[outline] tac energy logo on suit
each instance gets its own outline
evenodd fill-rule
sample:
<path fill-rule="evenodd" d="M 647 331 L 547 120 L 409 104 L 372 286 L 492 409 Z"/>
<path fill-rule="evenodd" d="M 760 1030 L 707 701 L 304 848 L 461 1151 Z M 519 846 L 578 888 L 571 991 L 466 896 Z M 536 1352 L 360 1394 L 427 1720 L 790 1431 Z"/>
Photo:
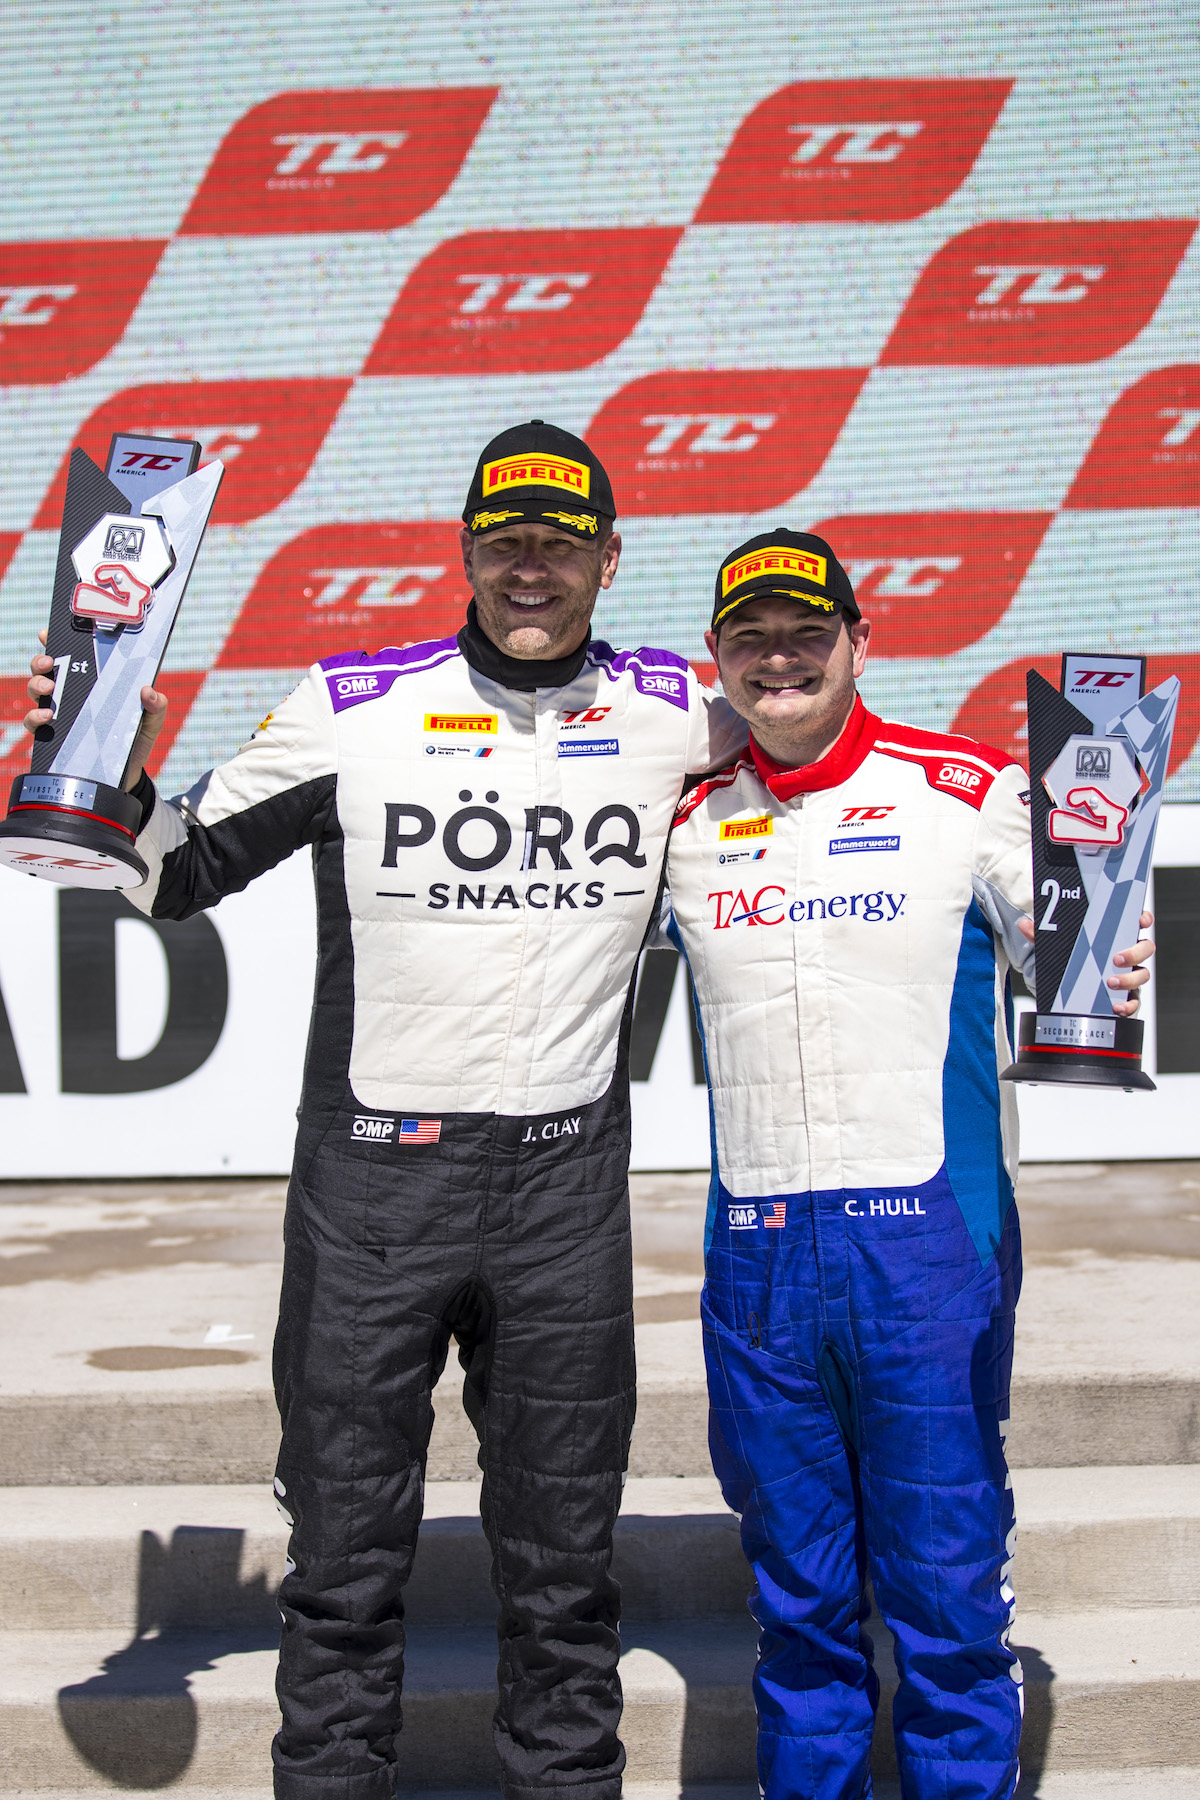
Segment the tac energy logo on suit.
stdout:
<path fill-rule="evenodd" d="M 707 900 L 715 906 L 712 922 L 713 930 L 727 930 L 737 926 L 774 926 L 789 921 L 795 925 L 824 920 L 854 920 L 869 924 L 893 922 L 902 916 L 907 895 L 879 892 L 807 897 L 788 902 L 786 888 L 778 884 L 768 884 L 752 895 L 743 890 L 726 890 L 710 893 Z"/>

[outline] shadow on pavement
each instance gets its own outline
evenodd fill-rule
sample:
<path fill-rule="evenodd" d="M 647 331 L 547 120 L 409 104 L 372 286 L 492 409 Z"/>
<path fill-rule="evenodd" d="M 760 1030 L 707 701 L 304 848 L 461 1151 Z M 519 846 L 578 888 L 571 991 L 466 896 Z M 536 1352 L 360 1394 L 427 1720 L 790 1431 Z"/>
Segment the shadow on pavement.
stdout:
<path fill-rule="evenodd" d="M 142 1532 L 139 1562 L 137 1627 L 132 1641 L 105 1659 L 101 1674 L 59 1690 L 58 1705 L 63 1728 L 78 1753 L 94 1770 L 122 1789 L 159 1790 L 180 1779 L 192 1762 L 197 1738 L 197 1708 L 190 1689 L 190 1676 L 213 1667 L 218 1657 L 275 1646 L 278 1640 L 278 1613 L 264 1573 L 242 1583 L 240 1571 L 244 1534 L 241 1530 L 180 1526 L 165 1547 L 154 1532 Z"/>
<path fill-rule="evenodd" d="M 669 1660 L 687 1686 L 680 1758 L 681 1783 L 708 1787 L 710 1798 L 717 1792 L 710 1784 L 730 1784 L 731 1794 L 751 1777 L 755 1767 L 756 1719 L 751 1687 L 754 1659 L 753 1637 L 747 1637 L 744 1686 L 730 1690 L 728 1662 L 715 1663 L 700 1620 L 693 1645 L 673 1643 Z M 1025 1705 L 1020 1751 L 1022 1773 L 1015 1800 L 1037 1800 L 1046 1765 L 1053 1720 L 1053 1668 L 1036 1648 L 1015 1645 L 1023 1666 Z M 880 1800 L 900 1800 L 890 1713 L 896 1686 L 887 1631 L 876 1613 L 870 1621 L 882 1683 L 872 1764 Z M 642 1642 L 662 1652 L 662 1642 L 632 1626 L 622 1628 L 622 1641 L 627 1649 Z"/>
<path fill-rule="evenodd" d="M 1027 1646 L 1014 1645 L 1023 1667 L 1025 1706 L 1020 1751 L 1022 1777 L 1017 1791 L 1020 1800 L 1035 1800 L 1045 1770 L 1053 1721 L 1054 1699 L 1053 1690 L 1054 1670 L 1038 1650 Z"/>

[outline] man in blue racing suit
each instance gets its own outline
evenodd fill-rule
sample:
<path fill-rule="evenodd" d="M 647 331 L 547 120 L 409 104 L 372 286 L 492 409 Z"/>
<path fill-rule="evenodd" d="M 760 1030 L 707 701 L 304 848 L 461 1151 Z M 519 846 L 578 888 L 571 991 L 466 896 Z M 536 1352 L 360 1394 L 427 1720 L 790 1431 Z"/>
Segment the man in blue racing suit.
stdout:
<path fill-rule="evenodd" d="M 1014 1514 L 1004 1452 L 1020 1252 L 1013 1188 L 1017 1154 L 1014 1091 L 997 1076 L 1008 1061 L 1009 969 L 1029 968 L 1033 930 L 1028 776 L 1007 757 L 968 739 L 883 723 L 856 696 L 870 632 L 834 552 L 819 538 L 778 528 L 743 545 L 721 566 L 709 644 L 731 704 L 752 727 L 749 749 L 687 793 L 678 810 L 668 859 L 675 934 L 689 960 L 702 1012 L 713 1114 L 714 1163 L 703 1314 L 714 1462 L 757 1581 L 751 1607 L 762 1628 L 756 1683 L 760 1779 L 767 1800 L 859 1800 L 870 1791 L 869 1761 L 878 1685 L 863 1624 L 867 1576 L 896 1645 L 895 1739 L 906 1800 L 1007 1800 L 1017 1783 L 1022 1670 L 1012 1649 Z M 1152 944 L 1117 955 L 1111 989 L 1140 986 Z"/>

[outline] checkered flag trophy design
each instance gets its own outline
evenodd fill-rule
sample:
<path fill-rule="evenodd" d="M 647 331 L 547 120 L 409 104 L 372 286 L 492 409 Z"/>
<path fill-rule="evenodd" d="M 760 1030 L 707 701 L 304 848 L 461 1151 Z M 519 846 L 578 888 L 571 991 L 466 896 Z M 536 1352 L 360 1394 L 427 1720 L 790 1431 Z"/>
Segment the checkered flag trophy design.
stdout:
<path fill-rule="evenodd" d="M 120 433 L 114 435 L 104 471 L 78 447 L 70 457 L 46 648 L 54 660 L 53 720 L 35 734 L 31 771 L 13 782 L 7 818 L 0 825 L 0 865 L 69 886 L 109 889 L 139 886 L 149 873 L 135 846 L 142 810 L 122 786 L 141 715 L 140 691 L 157 677 L 224 472 L 219 460 L 197 471 L 200 443 Z"/>
<path fill-rule="evenodd" d="M 1004 1079 L 1153 1090 L 1156 1084 L 1140 1069 L 1144 1027 L 1140 1020 L 1116 1015 L 1107 981 L 1116 947 L 1135 942 L 1145 897 L 1180 688 L 1174 675 L 1145 694 L 1145 657 L 1064 654 L 1059 690 L 1032 669 L 1027 674 L 1029 754 L 1036 921 L 1036 1011 L 1021 1016 L 1017 1061 L 1004 1072 Z"/>

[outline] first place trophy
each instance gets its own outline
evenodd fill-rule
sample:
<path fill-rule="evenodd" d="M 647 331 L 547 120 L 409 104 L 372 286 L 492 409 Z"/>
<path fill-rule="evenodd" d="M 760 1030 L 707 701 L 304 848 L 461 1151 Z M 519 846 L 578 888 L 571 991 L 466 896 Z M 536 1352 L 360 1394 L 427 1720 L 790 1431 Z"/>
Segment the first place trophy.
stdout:
<path fill-rule="evenodd" d="M 80 448 L 71 454 L 46 646 L 54 662 L 53 720 L 35 733 L 31 771 L 13 782 L 7 818 L 0 825 L 0 865 L 66 885 L 105 889 L 139 886 L 149 872 L 135 845 L 142 809 L 122 787 L 141 717 L 141 688 L 155 682 L 225 470 L 219 460 L 198 471 L 199 443 L 117 433 L 103 470 Z"/>
<path fill-rule="evenodd" d="M 1009 1080 L 1153 1090 L 1155 1084 L 1141 1069 L 1143 1022 L 1113 1013 L 1114 991 L 1107 987 L 1115 948 L 1136 942 L 1151 866 L 1152 850 L 1180 688 L 1174 676 L 1146 695 L 1144 657 L 1066 654 L 1063 658 L 1060 690 L 1031 669 L 1027 674 L 1030 792 L 1036 915 L 1035 948 L 1036 1011 L 1021 1015 L 1017 1060 L 1002 1076 Z"/>

